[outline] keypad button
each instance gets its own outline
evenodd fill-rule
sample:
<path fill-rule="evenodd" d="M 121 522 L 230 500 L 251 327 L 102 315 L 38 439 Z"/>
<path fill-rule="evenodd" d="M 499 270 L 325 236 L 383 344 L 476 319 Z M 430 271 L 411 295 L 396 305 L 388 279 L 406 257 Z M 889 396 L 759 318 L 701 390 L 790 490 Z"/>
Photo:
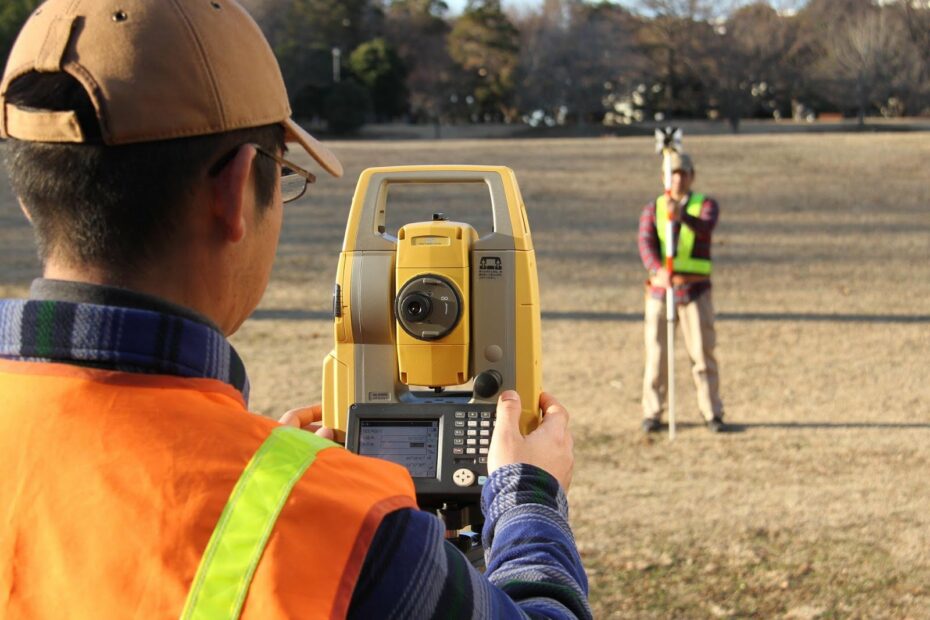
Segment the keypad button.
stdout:
<path fill-rule="evenodd" d="M 463 445 L 464 443 L 464 439 L 462 438 L 454 438 L 453 443 L 453 445 Z"/>
<path fill-rule="evenodd" d="M 465 421 L 463 420 L 458 420 L 454 421 L 454 426 L 457 427 L 464 427 L 465 425 Z"/>
<path fill-rule="evenodd" d="M 464 436 L 465 432 L 465 430 L 463 429 L 455 429 L 454 432 L 454 436 Z"/>
<path fill-rule="evenodd" d="M 467 423 L 467 426 L 470 427 L 476 427 L 478 426 L 478 422 L 473 420 L 469 420 Z"/>
<path fill-rule="evenodd" d="M 470 436 L 476 436 L 478 435 L 478 431 L 474 429 L 468 429 L 467 431 L 467 435 Z"/>
<path fill-rule="evenodd" d="M 463 419 L 466 417 L 466 413 L 463 411 L 456 411 L 453 416 L 457 419 Z"/>
<path fill-rule="evenodd" d="M 477 452 L 475 448 L 467 448 L 466 450 L 466 454 L 473 455 Z"/>
<path fill-rule="evenodd" d="M 460 455 L 464 454 L 464 449 L 460 447 L 456 447 L 458 448 L 453 448 L 453 455 Z"/>
<path fill-rule="evenodd" d="M 486 456 L 482 456 L 478 458 L 478 463 L 482 464 L 486 464 L 487 462 L 487 458 Z"/>
<path fill-rule="evenodd" d="M 487 448 L 481 447 L 483 448 L 479 448 L 479 453 L 482 454 L 488 454 L 489 449 Z"/>
<path fill-rule="evenodd" d="M 488 412 L 484 411 L 486 412 L 481 412 L 481 418 L 485 419 L 489 419 L 491 416 L 491 412 Z"/>
<path fill-rule="evenodd" d="M 480 435 L 485 437 L 490 436 L 490 431 L 488 430 L 483 429 L 481 430 L 480 431 Z"/>
<path fill-rule="evenodd" d="M 467 445 L 476 445 L 478 440 L 477 439 L 469 438 L 466 441 Z"/>
<path fill-rule="evenodd" d="M 477 419 L 479 416 L 478 412 L 470 411 L 468 412 L 467 413 L 467 417 L 470 419 Z"/>
<path fill-rule="evenodd" d="M 484 438 L 483 438 L 479 440 L 479 444 L 484 446 L 488 446 L 489 444 L 489 440 Z"/>
<path fill-rule="evenodd" d="M 490 425 L 490 421 L 483 420 L 480 422 L 480 426 L 489 428 L 491 424 Z"/>

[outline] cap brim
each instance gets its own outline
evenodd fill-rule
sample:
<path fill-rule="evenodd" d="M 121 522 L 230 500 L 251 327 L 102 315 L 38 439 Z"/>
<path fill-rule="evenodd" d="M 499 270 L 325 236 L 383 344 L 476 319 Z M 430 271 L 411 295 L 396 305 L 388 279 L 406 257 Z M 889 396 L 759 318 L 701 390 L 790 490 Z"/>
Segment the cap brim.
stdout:
<path fill-rule="evenodd" d="M 296 143 L 300 144 L 312 158 L 318 162 L 328 173 L 335 177 L 341 177 L 343 174 L 343 167 L 341 163 L 335 155 L 301 127 L 292 119 L 289 118 L 282 122 L 285 128 L 285 138 L 287 142 Z"/>

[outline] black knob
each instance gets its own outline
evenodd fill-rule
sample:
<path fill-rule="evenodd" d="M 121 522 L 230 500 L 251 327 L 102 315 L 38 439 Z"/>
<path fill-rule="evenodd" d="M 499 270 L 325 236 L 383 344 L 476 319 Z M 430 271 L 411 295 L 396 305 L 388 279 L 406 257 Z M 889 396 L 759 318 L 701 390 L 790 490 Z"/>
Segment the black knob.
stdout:
<path fill-rule="evenodd" d="M 499 392 L 502 384 L 502 378 L 499 372 L 495 370 L 489 370 L 483 372 L 476 376 L 474 383 L 474 391 L 480 398 L 491 398 Z"/>

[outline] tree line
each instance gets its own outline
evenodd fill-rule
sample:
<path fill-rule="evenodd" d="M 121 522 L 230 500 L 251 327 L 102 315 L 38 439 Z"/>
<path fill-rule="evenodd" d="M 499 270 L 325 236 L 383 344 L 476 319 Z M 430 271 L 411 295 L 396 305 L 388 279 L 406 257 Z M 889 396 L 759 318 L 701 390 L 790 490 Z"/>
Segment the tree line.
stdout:
<path fill-rule="evenodd" d="M 735 131 L 743 118 L 811 118 L 826 111 L 856 117 L 930 115 L 930 3 L 925 0 L 809 0 L 788 11 L 763 1 L 722 3 L 714 0 L 641 0 L 623 5 L 579 0 L 544 0 L 538 8 L 508 13 L 498 0 L 469 0 L 461 15 L 452 15 L 443 0 L 240 0 L 257 20 L 277 53 L 297 117 L 326 124 L 332 132 L 351 132 L 366 122 L 460 123 L 523 122 L 535 126 L 574 124 L 624 124 L 672 118 L 727 119 Z M 5 58 L 17 30 L 39 0 L 4 0 L 0 12 L 0 53 Z"/>

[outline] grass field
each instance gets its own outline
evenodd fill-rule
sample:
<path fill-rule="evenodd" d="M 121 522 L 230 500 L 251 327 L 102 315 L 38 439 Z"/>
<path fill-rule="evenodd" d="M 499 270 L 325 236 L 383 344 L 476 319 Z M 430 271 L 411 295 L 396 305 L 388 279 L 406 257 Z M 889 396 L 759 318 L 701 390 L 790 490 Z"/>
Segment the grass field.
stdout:
<path fill-rule="evenodd" d="M 873 135 L 719 136 L 685 138 L 699 168 L 696 188 L 717 197 L 723 210 L 715 239 L 714 290 L 723 399 L 736 432 L 711 436 L 700 423 L 680 336 L 678 351 L 679 436 L 675 442 L 640 434 L 643 274 L 635 246 L 639 210 L 660 190 L 659 163 L 650 138 L 562 140 L 332 143 L 348 169 L 344 181 L 322 179 L 309 198 L 287 208 L 278 262 L 262 306 L 233 339 L 244 358 L 253 384 L 253 408 L 271 416 L 320 398 L 320 362 L 331 346 L 330 295 L 347 212 L 357 174 L 367 166 L 410 163 L 487 163 L 508 165 L 517 172 L 527 205 L 538 257 L 543 316 L 544 382 L 573 412 L 577 469 L 570 494 L 573 526 L 590 578 L 592 604 L 599 618 L 930 618 L 930 244 L 930 141 L 927 133 Z M 29 232 L 4 183 L 0 185 L 0 294 L 22 295 L 38 271 Z M 456 216 L 457 201 L 437 198 L 434 210 Z"/>

